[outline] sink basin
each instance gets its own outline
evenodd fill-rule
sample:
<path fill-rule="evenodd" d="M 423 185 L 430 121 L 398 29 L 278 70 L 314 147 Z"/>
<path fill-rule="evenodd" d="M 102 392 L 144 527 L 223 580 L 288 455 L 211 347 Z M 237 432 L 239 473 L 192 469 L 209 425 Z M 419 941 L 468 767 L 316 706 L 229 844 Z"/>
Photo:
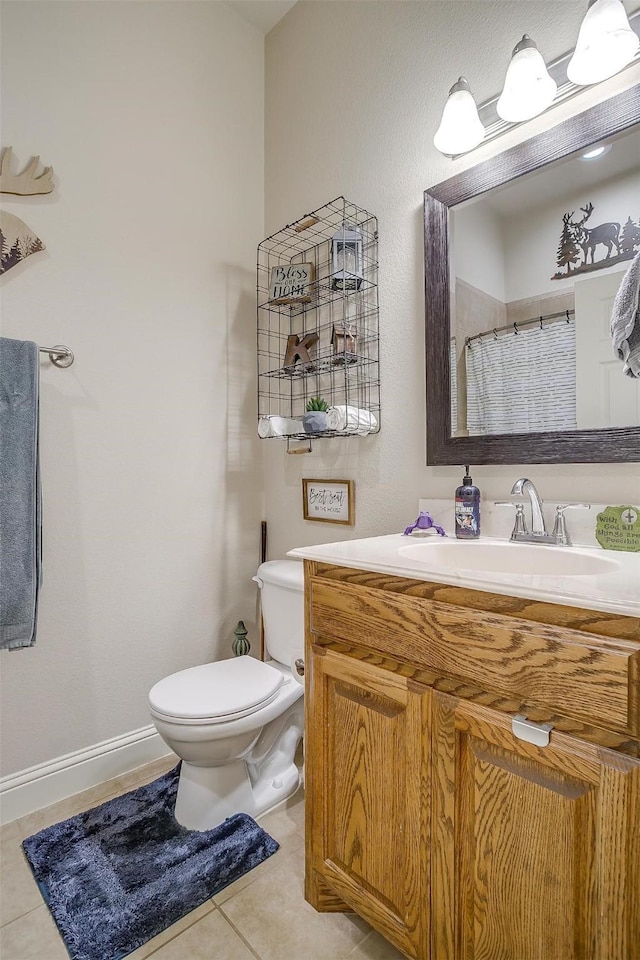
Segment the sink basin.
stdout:
<path fill-rule="evenodd" d="M 399 555 L 418 564 L 426 570 L 436 570 L 481 574 L 525 575 L 551 577 L 590 576 L 611 573 L 620 568 L 620 562 L 594 551 L 534 544 L 526 544 L 506 542 L 466 541 L 430 539 L 425 542 L 403 546 L 398 549 Z"/>

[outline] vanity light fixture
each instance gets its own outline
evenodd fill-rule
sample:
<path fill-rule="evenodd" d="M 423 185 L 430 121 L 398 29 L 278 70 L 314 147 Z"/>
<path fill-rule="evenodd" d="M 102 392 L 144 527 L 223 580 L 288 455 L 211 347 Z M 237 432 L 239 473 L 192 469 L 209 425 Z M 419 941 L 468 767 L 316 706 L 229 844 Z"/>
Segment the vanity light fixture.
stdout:
<path fill-rule="evenodd" d="M 504 120 L 511 122 L 521 122 L 537 116 L 550 106 L 556 96 L 557 85 L 548 72 L 543 59 L 534 41 L 526 33 L 514 49 L 505 78 L 503 90 L 496 106 L 497 113 Z"/>
<path fill-rule="evenodd" d="M 477 107 L 468 82 L 465 77 L 460 77 L 456 83 L 450 88 L 448 99 L 445 105 L 440 124 L 433 141 L 436 148 L 442 153 L 448 155 L 454 155 L 468 152 L 484 140 L 485 130 L 479 118 Z"/>
<path fill-rule="evenodd" d="M 602 81 L 616 74 L 634 59 L 640 43 L 638 36 L 631 28 L 621 0 L 589 0 L 588 9 L 580 28 L 577 45 L 567 68 L 568 80 L 577 85 L 588 85 Z"/>
<path fill-rule="evenodd" d="M 627 17 L 622 0 L 589 0 L 587 12 L 580 29 L 576 48 L 546 65 L 534 42 L 526 34 L 513 50 L 502 93 L 476 106 L 467 80 L 462 76 L 451 89 L 433 144 L 442 153 L 452 157 L 469 152 L 481 143 L 486 143 L 512 129 L 513 125 L 527 120 L 572 97 L 583 87 L 609 78 L 631 63 L 640 61 L 640 8 Z"/>

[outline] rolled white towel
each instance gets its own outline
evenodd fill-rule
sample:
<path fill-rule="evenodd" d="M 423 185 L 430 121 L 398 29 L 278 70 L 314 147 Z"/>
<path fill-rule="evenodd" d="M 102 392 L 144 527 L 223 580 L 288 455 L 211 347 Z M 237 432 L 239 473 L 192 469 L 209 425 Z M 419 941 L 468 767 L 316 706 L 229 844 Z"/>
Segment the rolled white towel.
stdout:
<path fill-rule="evenodd" d="M 281 436 L 289 436 L 304 433 L 304 428 L 301 420 L 276 416 L 262 417 L 258 420 L 257 430 L 259 438 L 265 438 Z"/>
<path fill-rule="evenodd" d="M 334 407 L 330 407 L 327 411 L 327 428 L 335 431 L 343 429 L 346 418 L 344 415 L 344 408 Z"/>
<path fill-rule="evenodd" d="M 623 372 L 628 376 L 640 378 L 640 251 L 632 261 L 622 280 L 613 305 L 611 320 L 611 333 L 615 355 L 624 362 Z"/>
<path fill-rule="evenodd" d="M 327 410 L 327 425 L 330 430 L 356 433 L 363 436 L 373 431 L 377 426 L 377 421 L 374 415 L 368 410 L 348 405 L 336 405 Z"/>

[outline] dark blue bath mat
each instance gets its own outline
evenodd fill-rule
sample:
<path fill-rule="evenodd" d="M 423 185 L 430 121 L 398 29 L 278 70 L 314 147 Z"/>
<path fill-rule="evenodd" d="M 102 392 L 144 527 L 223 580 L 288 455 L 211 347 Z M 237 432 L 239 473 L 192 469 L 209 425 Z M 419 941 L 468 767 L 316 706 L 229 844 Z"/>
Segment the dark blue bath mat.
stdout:
<path fill-rule="evenodd" d="M 180 826 L 173 816 L 180 766 L 157 780 L 81 814 L 43 830 L 23 841 L 23 848 L 42 893 L 73 960 L 118 960 L 143 944 L 273 854 L 280 846 L 249 816 L 240 812 L 208 832 L 190 831 Z"/>

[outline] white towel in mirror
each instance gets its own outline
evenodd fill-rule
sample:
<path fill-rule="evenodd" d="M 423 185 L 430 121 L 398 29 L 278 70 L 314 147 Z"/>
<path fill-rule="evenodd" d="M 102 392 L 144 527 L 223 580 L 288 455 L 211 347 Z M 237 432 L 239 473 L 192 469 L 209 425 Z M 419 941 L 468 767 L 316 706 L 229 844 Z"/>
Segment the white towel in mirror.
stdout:
<path fill-rule="evenodd" d="M 614 350 L 617 357 L 624 362 L 623 372 L 628 376 L 640 378 L 640 252 L 637 253 L 624 276 L 613 304 L 611 320 L 611 332 Z"/>

